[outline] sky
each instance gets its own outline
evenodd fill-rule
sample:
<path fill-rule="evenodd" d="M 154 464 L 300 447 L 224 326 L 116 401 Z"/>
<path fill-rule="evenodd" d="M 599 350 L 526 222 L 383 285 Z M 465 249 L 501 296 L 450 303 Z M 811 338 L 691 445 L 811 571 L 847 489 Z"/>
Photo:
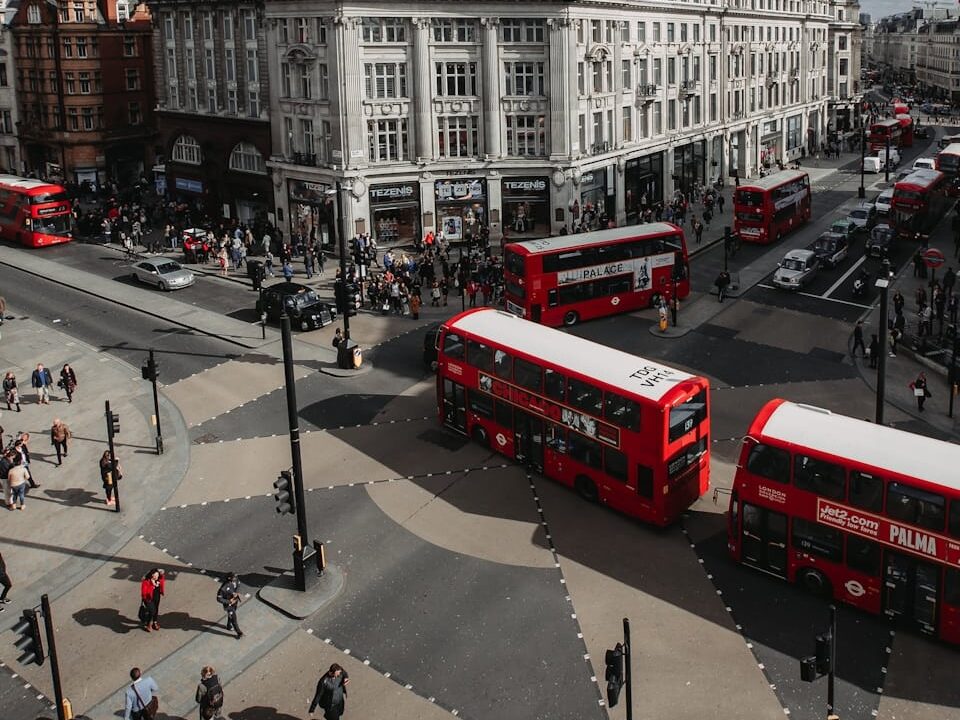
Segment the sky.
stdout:
<path fill-rule="evenodd" d="M 915 5 L 909 0 L 860 0 L 860 11 L 871 15 L 872 21 L 876 21 L 883 17 L 904 12 L 909 10 Z M 960 11 L 960 7 L 957 3 L 943 2 L 938 2 L 937 5 L 953 8 L 955 10 Z M 926 8 L 930 5 L 924 3 L 917 3 L 918 6 Z"/>

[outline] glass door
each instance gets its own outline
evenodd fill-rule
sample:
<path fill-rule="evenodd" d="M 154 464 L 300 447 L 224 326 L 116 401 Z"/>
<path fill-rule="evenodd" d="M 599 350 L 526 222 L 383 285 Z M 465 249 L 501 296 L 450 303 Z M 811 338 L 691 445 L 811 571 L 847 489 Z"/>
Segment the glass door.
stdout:
<path fill-rule="evenodd" d="M 786 579 L 787 569 L 787 515 L 775 512 L 744 502 L 742 512 L 741 559 L 743 563 Z"/>
<path fill-rule="evenodd" d="M 533 467 L 538 471 L 542 471 L 544 455 L 543 449 L 544 437 L 544 425 L 543 420 L 520 410 L 515 410 L 514 417 L 514 424 L 515 456 L 517 460 Z"/>
<path fill-rule="evenodd" d="M 928 633 L 934 633 L 936 628 L 940 579 L 940 571 L 938 567 L 907 555 L 889 551 L 885 554 L 884 577 L 884 591 L 883 608 L 887 615 L 896 618 L 903 618 L 909 623 Z"/>
<path fill-rule="evenodd" d="M 449 379 L 443 379 L 443 400 L 444 424 L 462 433 L 466 433 L 466 396 L 464 386 Z"/>

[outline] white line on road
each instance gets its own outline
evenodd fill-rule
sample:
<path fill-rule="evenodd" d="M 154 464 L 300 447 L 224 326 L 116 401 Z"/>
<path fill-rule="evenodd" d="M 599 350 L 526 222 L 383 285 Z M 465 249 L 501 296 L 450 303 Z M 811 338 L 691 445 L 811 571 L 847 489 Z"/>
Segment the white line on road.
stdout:
<path fill-rule="evenodd" d="M 872 309 L 873 306 L 833 298 L 825 297 L 815 294 L 803 292 L 796 292 L 797 295 L 826 301 L 866 309 Z M 779 290 L 779 288 L 769 284 L 763 283 L 759 283 L 754 287 L 758 287 L 771 290 Z"/>
<path fill-rule="evenodd" d="M 855 263 L 821 296 L 826 299 L 830 297 L 835 290 L 855 271 L 865 262 L 866 256 L 861 256 L 861 258 Z"/>

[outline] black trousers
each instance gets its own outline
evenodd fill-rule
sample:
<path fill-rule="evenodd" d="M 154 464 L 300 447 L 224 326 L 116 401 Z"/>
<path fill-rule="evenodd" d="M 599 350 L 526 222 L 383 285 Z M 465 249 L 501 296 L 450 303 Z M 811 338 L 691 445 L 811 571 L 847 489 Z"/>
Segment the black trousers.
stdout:
<path fill-rule="evenodd" d="M 238 635 L 242 632 L 239 627 L 237 619 L 237 606 L 226 606 L 227 620 L 227 629 L 229 630 L 233 629 Z"/>
<path fill-rule="evenodd" d="M 0 575 L 0 586 L 2 586 L 4 590 L 0 594 L 0 601 L 5 600 L 13 584 L 6 572 L 2 572 Z"/>

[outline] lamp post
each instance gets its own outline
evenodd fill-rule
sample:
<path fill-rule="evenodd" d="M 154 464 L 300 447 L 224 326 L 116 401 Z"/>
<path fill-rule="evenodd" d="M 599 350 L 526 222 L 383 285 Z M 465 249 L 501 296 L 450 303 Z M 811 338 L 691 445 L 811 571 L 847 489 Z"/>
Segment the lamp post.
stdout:
<path fill-rule="evenodd" d="M 858 198 L 864 199 L 866 195 L 865 190 L 865 155 L 866 135 L 864 127 L 861 122 L 860 133 L 861 144 L 861 149 L 860 185 L 858 189 Z"/>
<path fill-rule="evenodd" d="M 885 182 L 889 182 L 890 164 L 890 135 L 888 131 L 886 138 L 886 156 L 884 160 L 885 174 Z"/>
<path fill-rule="evenodd" d="M 890 281 L 886 276 L 876 279 L 876 286 L 880 291 L 879 352 L 877 376 L 875 421 L 877 425 L 882 425 L 884 421 L 885 381 L 885 373 L 887 354 L 887 340 L 888 292 Z"/>

